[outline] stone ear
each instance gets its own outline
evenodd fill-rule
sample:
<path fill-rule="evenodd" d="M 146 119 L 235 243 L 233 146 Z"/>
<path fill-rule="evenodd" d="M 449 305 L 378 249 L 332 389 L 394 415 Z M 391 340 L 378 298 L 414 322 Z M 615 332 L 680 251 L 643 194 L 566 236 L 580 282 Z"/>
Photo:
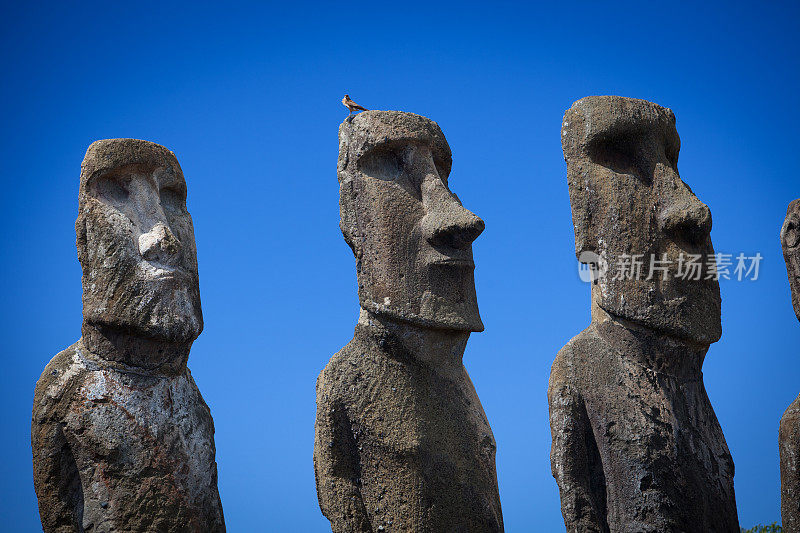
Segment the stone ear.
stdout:
<path fill-rule="evenodd" d="M 345 240 L 350 247 L 356 259 L 359 260 L 362 254 L 361 236 L 358 227 L 356 211 L 356 193 L 353 180 L 346 180 L 340 183 L 340 228 Z"/>
<path fill-rule="evenodd" d="M 75 226 L 76 236 L 76 244 L 78 259 L 82 267 L 83 267 L 87 259 L 87 239 L 86 216 L 82 208 L 76 220 Z"/>
<path fill-rule="evenodd" d="M 595 191 L 589 175 L 590 166 L 585 148 L 586 116 L 582 102 L 576 102 L 571 108 L 566 111 L 562 122 L 561 135 L 562 148 L 567 166 L 567 178 L 575 238 L 575 247 L 576 259 L 585 251 L 597 252 L 597 240 L 591 217 L 593 198 Z"/>
<path fill-rule="evenodd" d="M 568 177 L 569 193 L 575 239 L 575 247 L 576 259 L 585 251 L 597 252 L 597 241 L 591 213 L 590 205 L 592 201 L 591 196 L 594 192 L 589 184 L 588 174 L 578 164 L 574 168 L 568 163 Z"/>

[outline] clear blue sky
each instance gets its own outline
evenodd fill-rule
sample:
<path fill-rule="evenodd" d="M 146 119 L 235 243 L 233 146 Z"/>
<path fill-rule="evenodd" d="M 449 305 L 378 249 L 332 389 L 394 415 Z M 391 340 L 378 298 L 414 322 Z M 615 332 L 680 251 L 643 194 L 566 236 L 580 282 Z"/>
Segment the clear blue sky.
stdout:
<path fill-rule="evenodd" d="M 331 355 L 350 340 L 358 312 L 354 260 L 338 229 L 337 126 L 347 113 L 339 102 L 345 91 L 367 108 L 408 110 L 438 120 L 454 152 L 451 187 L 487 224 L 475 247 L 477 292 L 486 331 L 472 336 L 464 358 L 498 442 L 497 467 L 507 531 L 562 531 L 557 487 L 550 473 L 546 386 L 555 352 L 589 322 L 589 288 L 578 280 L 559 130 L 563 113 L 575 99 L 592 94 L 614 94 L 649 99 L 674 110 L 683 145 L 679 163 L 680 175 L 713 210 L 713 244 L 721 252 L 764 255 L 758 282 L 722 282 L 724 335 L 705 358 L 705 382 L 736 464 L 736 494 L 742 526 L 779 520 L 778 420 L 800 389 L 800 326 L 794 316 L 778 236 L 788 202 L 800 196 L 798 138 L 800 79 L 800 9 L 797 3 L 747 5 L 724 2 L 701 7 L 673 2 L 548 2 L 546 6 L 461 2 L 448 5 L 405 2 L 282 3 L 276 5 L 191 2 L 180 5 L 140 2 L 3 3 L 0 20 L 3 191 L 0 209 L 4 229 L 0 278 L 4 280 L 1 325 L 6 344 L 0 391 L 0 523 L 18 531 L 36 531 L 39 522 L 32 480 L 29 424 L 34 385 L 47 361 L 78 338 L 81 319 L 80 274 L 74 241 L 79 165 L 89 143 L 100 138 L 135 137 L 161 143 L 175 152 L 185 172 L 197 240 L 205 331 L 195 344 L 188 364 L 215 418 L 220 490 L 229 531 L 330 531 L 317 506 L 312 463 L 316 377 Z"/>

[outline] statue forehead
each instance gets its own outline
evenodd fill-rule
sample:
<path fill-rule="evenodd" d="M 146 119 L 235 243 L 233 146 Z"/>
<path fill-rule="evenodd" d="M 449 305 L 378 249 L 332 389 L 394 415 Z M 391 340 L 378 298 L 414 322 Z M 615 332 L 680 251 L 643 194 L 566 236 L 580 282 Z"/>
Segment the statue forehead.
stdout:
<path fill-rule="evenodd" d="M 425 117 L 411 113 L 396 111 L 366 111 L 354 116 L 351 123 L 343 122 L 339 129 L 340 153 L 345 151 L 346 157 L 345 166 L 376 149 L 384 149 L 412 144 L 429 146 L 437 165 L 449 175 L 452 159 L 450 148 L 440 128 L 437 123 Z"/>
<path fill-rule="evenodd" d="M 94 179 L 105 176 L 121 176 L 135 174 L 155 174 L 160 186 L 180 184 L 186 186 L 182 170 L 173 152 L 162 146 L 148 141 L 136 139 L 107 139 L 94 142 L 88 149 L 81 166 L 80 194 L 87 193 L 88 184 Z"/>
<path fill-rule="evenodd" d="M 787 217 L 793 214 L 798 215 L 800 215 L 800 199 L 796 199 L 791 202 L 790 203 L 787 208 L 787 212 L 786 215 Z"/>
<path fill-rule="evenodd" d="M 652 136 L 663 141 L 669 148 L 677 153 L 680 147 L 680 141 L 675 125 L 675 114 L 669 109 L 645 100 L 615 96 L 588 96 L 577 101 L 566 111 L 562 125 L 562 146 L 566 157 L 587 152 L 592 143 L 613 138 L 635 136 Z"/>
<path fill-rule="evenodd" d="M 800 222 L 800 199 L 796 199 L 788 205 L 785 219 L 780 236 L 782 245 L 785 249 L 794 248 L 797 244 L 797 227 Z"/>

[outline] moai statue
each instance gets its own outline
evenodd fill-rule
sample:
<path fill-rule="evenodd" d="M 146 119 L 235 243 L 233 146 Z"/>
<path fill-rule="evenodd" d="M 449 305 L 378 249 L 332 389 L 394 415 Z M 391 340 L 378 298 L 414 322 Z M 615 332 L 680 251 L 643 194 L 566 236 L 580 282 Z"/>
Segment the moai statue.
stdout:
<path fill-rule="evenodd" d="M 190 347 L 203 328 L 193 225 L 186 207 L 186 186 L 181 168 L 172 152 L 152 142 L 130 139 L 110 139 L 92 143 L 83 162 L 79 190 L 79 214 L 76 224 L 78 257 L 82 267 L 83 307 L 82 338 L 49 361 L 36 386 L 32 420 L 34 482 L 44 532 L 223 532 L 225 528 L 218 490 L 212 417 L 186 365 Z"/>
<path fill-rule="evenodd" d="M 355 256 L 361 311 L 352 341 L 334 355 L 317 380 L 317 410 L 314 460 L 319 503 L 334 532 L 496 532 L 504 530 L 495 469 L 495 442 L 487 418 L 461 359 L 470 333 L 483 331 L 474 288 L 472 243 L 484 229 L 483 221 L 464 207 L 448 187 L 452 153 L 438 125 L 425 117 L 396 111 L 366 111 L 339 126 L 339 168 L 341 229 Z"/>
<path fill-rule="evenodd" d="M 779 443 L 781 486 L 781 510 L 783 530 L 792 533 L 800 532 L 800 395 L 788 407 L 781 418 L 779 430 Z M 786 217 L 781 232 L 781 242 L 788 275 L 793 307 L 797 317 L 800 321 L 800 198 L 789 203 Z"/>
<path fill-rule="evenodd" d="M 677 163 L 680 143 L 672 111 L 647 101 L 611 96 L 591 96 L 578 101 L 566 112 L 561 130 L 578 258 L 582 263 L 597 261 L 591 287 L 592 323 L 560 350 L 552 367 L 548 392 L 552 440 L 551 466 L 560 490 L 562 512 L 568 532 L 739 532 L 733 485 L 734 465 L 719 424 L 705 391 L 701 367 L 709 345 L 721 338 L 720 291 L 708 263 L 714 265 L 710 211 L 678 176 Z M 684 280 L 681 275 L 691 264 L 704 267 Z"/>

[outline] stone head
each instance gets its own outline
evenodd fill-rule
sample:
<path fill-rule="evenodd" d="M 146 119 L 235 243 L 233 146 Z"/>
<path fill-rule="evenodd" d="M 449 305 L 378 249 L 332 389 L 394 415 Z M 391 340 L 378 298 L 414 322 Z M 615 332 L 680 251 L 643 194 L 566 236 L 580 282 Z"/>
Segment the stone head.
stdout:
<path fill-rule="evenodd" d="M 580 258 L 584 252 L 592 252 L 604 258 L 609 266 L 608 272 L 595 281 L 592 289 L 594 302 L 611 315 L 627 319 L 667 334 L 704 344 L 716 342 L 721 335 L 719 282 L 707 278 L 707 264 L 714 254 L 710 236 L 712 221 L 710 211 L 680 178 L 677 166 L 680 143 L 672 111 L 647 101 L 613 96 L 591 96 L 575 102 L 565 114 L 561 131 L 562 145 L 565 157 L 576 244 L 576 255 Z M 699 280 L 676 278 L 682 258 L 698 257 L 703 267 Z M 621 276 L 616 266 L 639 254 L 644 265 L 640 276 Z M 670 268 L 667 272 L 657 271 L 649 281 L 651 256 Z"/>
<path fill-rule="evenodd" d="M 787 270 L 791 292 L 793 308 L 799 321 L 800 319 L 800 198 L 791 202 L 788 207 L 786 217 L 780 233 L 782 248 Z"/>
<path fill-rule="evenodd" d="M 462 206 L 457 196 L 450 191 L 448 180 L 451 168 L 451 151 L 437 123 L 419 115 L 394 111 L 366 111 L 343 123 L 339 130 L 338 178 L 340 185 L 340 201 L 341 229 L 356 258 L 359 297 L 361 308 L 394 319 L 428 328 L 462 331 L 483 331 L 475 291 L 472 243 L 484 229 L 484 221 Z"/>
<path fill-rule="evenodd" d="M 99 140 L 90 146 L 82 163 L 79 193 L 79 214 L 76 224 L 78 256 L 82 267 L 83 311 L 85 323 L 136 336 L 168 342 L 191 343 L 202 331 L 203 323 L 200 302 L 196 250 L 192 220 L 186 206 L 186 185 L 180 165 L 172 152 L 152 142 L 133 139 Z"/>

